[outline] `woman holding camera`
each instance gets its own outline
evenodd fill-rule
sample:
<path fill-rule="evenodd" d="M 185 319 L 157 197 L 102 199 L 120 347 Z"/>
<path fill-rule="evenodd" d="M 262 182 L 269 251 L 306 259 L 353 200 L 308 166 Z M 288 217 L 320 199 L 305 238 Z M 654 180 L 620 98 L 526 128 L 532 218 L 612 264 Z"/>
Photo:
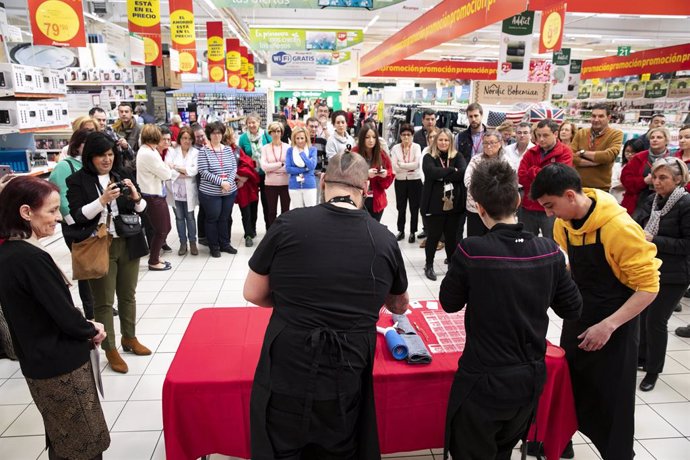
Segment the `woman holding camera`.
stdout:
<path fill-rule="evenodd" d="M 108 428 L 100 405 L 89 357 L 90 349 L 103 341 L 106 335 L 102 324 L 86 320 L 74 305 L 69 289 L 69 281 L 40 243 L 38 239 L 53 235 L 60 220 L 60 196 L 56 185 L 38 178 L 25 176 L 13 179 L 2 192 L 2 206 L 0 212 L 0 250 L 0 301 L 7 318 L 21 369 L 35 403 L 43 419 L 50 459 L 99 459 L 110 443 Z M 13 456 L 5 452 L 3 459 Z"/>
<path fill-rule="evenodd" d="M 148 355 L 152 352 L 138 341 L 135 334 L 136 308 L 135 294 L 139 271 L 139 259 L 149 253 L 140 224 L 137 233 L 128 236 L 120 222 L 127 216 L 131 217 L 143 212 L 147 205 L 132 177 L 115 165 L 121 165 L 120 151 L 108 134 L 95 131 L 87 137 L 83 151 L 83 168 L 66 179 L 70 215 L 75 219 L 75 230 L 79 230 L 80 236 L 75 236 L 75 243 L 84 240 L 92 235 L 100 223 L 108 223 L 108 231 L 113 237 L 109 251 L 109 271 L 103 278 L 89 280 L 94 299 L 95 320 L 104 324 L 107 336 L 102 345 L 111 368 L 116 372 L 127 373 L 129 368 L 117 351 L 112 308 L 117 293 L 120 323 L 122 336 L 121 343 L 124 351 L 130 351 L 137 355 Z"/>
<path fill-rule="evenodd" d="M 365 202 L 365 208 L 374 219 L 380 222 L 384 211 L 387 205 L 386 189 L 392 184 L 395 176 L 393 172 L 390 158 L 388 154 L 381 146 L 378 133 L 371 125 L 365 124 L 362 128 L 359 133 L 357 146 L 351 151 L 358 153 L 366 160 L 369 165 L 369 188 Z"/>

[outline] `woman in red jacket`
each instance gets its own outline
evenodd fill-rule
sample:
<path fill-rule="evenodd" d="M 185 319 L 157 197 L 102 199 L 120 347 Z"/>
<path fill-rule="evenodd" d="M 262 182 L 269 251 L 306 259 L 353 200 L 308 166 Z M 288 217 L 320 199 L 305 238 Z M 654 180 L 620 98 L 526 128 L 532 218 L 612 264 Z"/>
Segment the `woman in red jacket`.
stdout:
<path fill-rule="evenodd" d="M 369 125 L 365 124 L 360 131 L 358 138 L 358 144 L 352 151 L 361 154 L 370 166 L 369 173 L 369 188 L 365 202 L 365 207 L 371 216 L 375 219 L 380 222 L 384 210 L 387 204 L 386 190 L 393 182 L 394 178 L 394 174 L 392 170 L 392 164 L 388 155 L 381 147 L 377 131 Z"/>
<path fill-rule="evenodd" d="M 647 135 L 650 142 L 650 148 L 635 155 L 629 161 L 622 170 L 620 180 L 625 189 L 621 205 L 626 208 L 627 212 L 632 216 L 635 211 L 654 191 L 652 183 L 651 166 L 656 160 L 670 156 L 667 147 L 670 141 L 670 132 L 665 128 L 659 127 L 650 129 Z"/>
<path fill-rule="evenodd" d="M 676 157 L 677 157 L 683 160 L 690 169 L 690 124 L 681 126 L 679 133 L 679 149 L 676 153 Z M 690 192 L 690 183 L 685 185 L 686 191 Z"/>
<path fill-rule="evenodd" d="M 235 202 L 240 208 L 244 232 L 245 247 L 249 247 L 253 245 L 252 238 L 248 238 L 252 225 L 252 209 L 249 205 L 259 200 L 259 184 L 260 178 L 254 160 L 243 151 L 236 143 L 236 136 L 233 128 L 228 127 L 226 131 L 224 142 L 235 154 L 237 165 L 236 181 L 237 191 Z M 229 220 L 229 225 L 228 234 L 231 235 L 232 220 L 232 215 Z"/>

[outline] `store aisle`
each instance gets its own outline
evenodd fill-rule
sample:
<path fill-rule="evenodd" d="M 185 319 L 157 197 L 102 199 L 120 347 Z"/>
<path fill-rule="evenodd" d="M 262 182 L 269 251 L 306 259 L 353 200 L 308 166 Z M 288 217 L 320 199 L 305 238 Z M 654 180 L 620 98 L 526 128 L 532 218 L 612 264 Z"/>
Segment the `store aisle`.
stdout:
<path fill-rule="evenodd" d="M 163 256 L 173 264 L 173 269 L 166 272 L 149 272 L 146 268 L 146 259 L 142 259 L 138 290 L 137 337 L 155 352 L 150 356 L 123 355 L 129 366 L 129 373 L 125 375 L 114 373 L 107 367 L 102 353 L 103 379 L 106 396 L 103 407 L 111 432 L 112 444 L 103 457 L 110 460 L 165 460 L 164 440 L 162 434 L 161 394 L 164 377 L 191 316 L 198 308 L 248 306 L 242 295 L 242 286 L 248 269 L 247 262 L 254 249 L 243 247 L 239 210 L 235 207 L 232 243 L 239 251 L 233 256 L 224 253 L 220 259 L 211 259 L 207 247 L 200 247 L 200 256 L 176 256 L 177 243 L 174 227 L 167 241 L 175 251 Z M 656 459 L 661 460 L 686 459 L 690 448 L 690 340 L 669 335 L 666 369 L 653 392 L 637 394 L 636 421 L 636 460 Z M 0 359 L 0 452 L 5 460 L 47 460 L 44 443 L 42 422 L 16 362 Z M 418 243 L 409 244 L 406 239 L 400 243 L 407 268 L 411 300 L 437 299 L 441 279 L 446 271 L 441 251 L 437 254 L 435 268 L 440 280 L 432 283 L 423 276 L 424 254 Z M 58 239 L 47 247 L 63 270 L 70 271 L 70 256 L 62 241 Z M 583 437 L 577 434 L 574 440 L 576 459 L 584 460 L 600 458 Z M 391 455 L 386 458 L 424 459 L 429 460 L 442 458 L 441 449 Z M 674 314 L 669 324 L 670 330 L 690 323 L 690 301 L 685 298 L 683 312 Z M 382 222 L 395 231 L 396 211 L 392 204 L 384 212 Z M 561 321 L 556 318 L 551 321 L 548 334 L 549 339 L 558 343 Z M 259 240 L 266 231 L 259 217 Z M 80 303 L 76 287 L 72 291 L 75 302 Z M 395 202 L 391 186 L 389 203 Z M 519 459 L 519 452 L 515 450 L 512 459 Z M 213 460 L 228 459 L 215 454 Z M 119 333 L 119 322 L 114 322 Z M 638 384 L 643 374 L 639 373 Z"/>

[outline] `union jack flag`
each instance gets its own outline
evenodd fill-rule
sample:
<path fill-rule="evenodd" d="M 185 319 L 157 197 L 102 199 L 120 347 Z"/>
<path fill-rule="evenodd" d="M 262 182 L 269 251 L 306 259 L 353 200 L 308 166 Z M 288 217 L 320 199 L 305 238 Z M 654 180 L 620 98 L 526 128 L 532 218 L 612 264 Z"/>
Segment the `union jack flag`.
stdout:
<path fill-rule="evenodd" d="M 547 119 L 551 119 L 560 125 L 565 119 L 565 110 L 561 108 L 534 107 L 530 108 L 529 123 L 536 123 L 542 120 Z"/>

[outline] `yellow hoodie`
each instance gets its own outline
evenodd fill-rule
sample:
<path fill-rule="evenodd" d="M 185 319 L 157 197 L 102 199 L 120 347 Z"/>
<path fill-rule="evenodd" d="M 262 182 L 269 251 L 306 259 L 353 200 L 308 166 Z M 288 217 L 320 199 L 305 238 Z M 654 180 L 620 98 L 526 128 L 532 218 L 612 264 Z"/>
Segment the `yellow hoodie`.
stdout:
<path fill-rule="evenodd" d="M 661 265 L 661 261 L 656 258 L 656 246 L 652 243 L 645 240 L 644 231 L 627 213 L 610 194 L 596 189 L 583 188 L 584 194 L 596 202 L 596 206 L 593 212 L 580 229 L 574 229 L 570 221 L 556 219 L 554 226 L 554 240 L 567 252 L 566 229 L 572 246 L 580 246 L 584 244 L 594 244 L 596 240 L 596 231 L 600 229 L 600 238 L 606 252 L 606 259 L 614 274 L 623 284 L 636 291 L 659 292 L 659 273 L 658 269 Z"/>

